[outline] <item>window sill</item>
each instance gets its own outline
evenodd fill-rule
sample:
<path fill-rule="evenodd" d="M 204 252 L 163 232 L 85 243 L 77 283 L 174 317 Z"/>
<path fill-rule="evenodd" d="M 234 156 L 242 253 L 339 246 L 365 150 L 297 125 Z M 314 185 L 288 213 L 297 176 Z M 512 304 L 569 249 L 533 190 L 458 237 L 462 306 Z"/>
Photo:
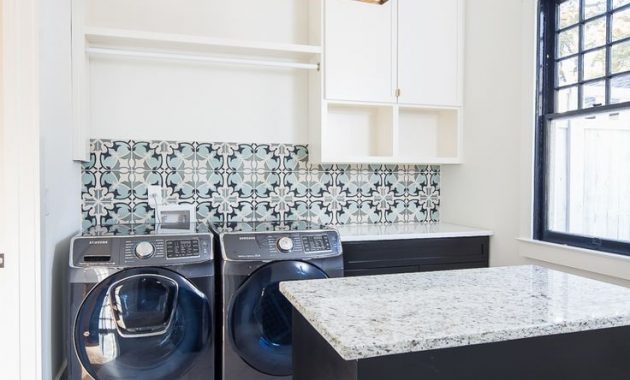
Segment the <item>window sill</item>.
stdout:
<path fill-rule="evenodd" d="M 626 256 L 565 245 L 558 244 L 526 238 L 519 238 L 518 241 L 524 243 L 519 248 L 519 253 L 522 257 L 550 263 L 625 280 L 630 280 L 630 257 Z"/>

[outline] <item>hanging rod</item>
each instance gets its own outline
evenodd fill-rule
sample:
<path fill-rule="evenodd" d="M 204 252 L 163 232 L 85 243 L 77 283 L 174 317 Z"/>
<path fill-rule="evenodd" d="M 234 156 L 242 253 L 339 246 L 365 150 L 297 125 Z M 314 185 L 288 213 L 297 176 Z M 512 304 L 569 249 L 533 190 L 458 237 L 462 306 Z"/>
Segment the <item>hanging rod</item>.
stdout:
<path fill-rule="evenodd" d="M 280 67 L 311 70 L 319 70 L 319 64 L 289 62 L 262 60 L 230 58 L 191 55 L 168 53 L 161 53 L 102 48 L 89 47 L 85 49 L 87 53 L 93 55 L 107 55 L 133 57 L 142 58 L 175 60 L 186 61 L 203 62 L 229 64 L 262 66 L 275 67 Z"/>

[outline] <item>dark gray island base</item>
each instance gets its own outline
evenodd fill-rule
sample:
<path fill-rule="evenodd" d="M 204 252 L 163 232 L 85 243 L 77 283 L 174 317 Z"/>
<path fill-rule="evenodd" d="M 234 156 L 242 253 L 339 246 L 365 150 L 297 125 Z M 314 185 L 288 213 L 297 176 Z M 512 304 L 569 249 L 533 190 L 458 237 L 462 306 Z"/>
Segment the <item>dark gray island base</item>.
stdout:
<path fill-rule="evenodd" d="M 293 352 L 294 380 L 434 380 L 469 379 L 534 380 L 582 380 L 630 380 L 630 326 L 521 339 L 516 340 L 391 355 L 345 361 L 295 308 L 293 314 Z"/>

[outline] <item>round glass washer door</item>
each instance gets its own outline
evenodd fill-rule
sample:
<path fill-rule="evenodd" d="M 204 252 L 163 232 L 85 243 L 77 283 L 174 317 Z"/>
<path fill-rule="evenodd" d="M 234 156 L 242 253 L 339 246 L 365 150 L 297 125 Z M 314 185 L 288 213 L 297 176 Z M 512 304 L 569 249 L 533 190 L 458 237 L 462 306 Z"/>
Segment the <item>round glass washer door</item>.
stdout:
<path fill-rule="evenodd" d="M 279 291 L 279 283 L 285 281 L 319 279 L 327 278 L 326 273 L 316 266 L 305 262 L 297 261 L 276 261 L 261 267 L 251 274 L 234 295 L 228 311 L 228 328 L 229 334 L 236 351 L 242 359 L 259 372 L 274 376 L 288 376 L 292 374 L 292 306 Z"/>
<path fill-rule="evenodd" d="M 189 281 L 177 273 L 163 268 L 135 268 L 121 271 L 105 279 L 89 292 L 78 311 L 74 327 L 74 344 L 76 353 L 84 369 L 96 380 L 136 378 L 158 380 L 176 378 L 187 372 L 209 343 L 212 323 L 208 298 Z"/>

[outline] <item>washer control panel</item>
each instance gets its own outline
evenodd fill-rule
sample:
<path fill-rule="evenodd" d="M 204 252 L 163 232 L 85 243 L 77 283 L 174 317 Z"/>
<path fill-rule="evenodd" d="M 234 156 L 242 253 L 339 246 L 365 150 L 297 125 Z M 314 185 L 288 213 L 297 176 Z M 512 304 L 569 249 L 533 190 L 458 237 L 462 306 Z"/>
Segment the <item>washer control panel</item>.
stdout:
<path fill-rule="evenodd" d="M 76 267 L 85 267 L 102 266 L 106 267 L 129 266 L 166 266 L 209 261 L 213 259 L 213 236 L 209 234 L 192 234 L 190 235 L 161 235 L 76 237 L 72 242 L 71 266 Z"/>
<path fill-rule="evenodd" d="M 316 252 L 329 251 L 331 247 L 329 239 L 327 235 L 308 235 L 302 237 L 302 243 L 304 247 L 305 252 Z"/>
<path fill-rule="evenodd" d="M 303 231 L 248 232 L 228 232 L 221 234 L 221 244 L 223 257 L 227 260 L 240 261 L 254 260 L 259 261 L 288 259 L 289 260 L 340 256 L 342 252 L 340 238 L 337 230 L 331 230 Z"/>
<path fill-rule="evenodd" d="M 166 254 L 167 258 L 172 259 L 200 256 L 200 244 L 199 239 L 190 239 L 188 240 L 166 240 Z"/>

